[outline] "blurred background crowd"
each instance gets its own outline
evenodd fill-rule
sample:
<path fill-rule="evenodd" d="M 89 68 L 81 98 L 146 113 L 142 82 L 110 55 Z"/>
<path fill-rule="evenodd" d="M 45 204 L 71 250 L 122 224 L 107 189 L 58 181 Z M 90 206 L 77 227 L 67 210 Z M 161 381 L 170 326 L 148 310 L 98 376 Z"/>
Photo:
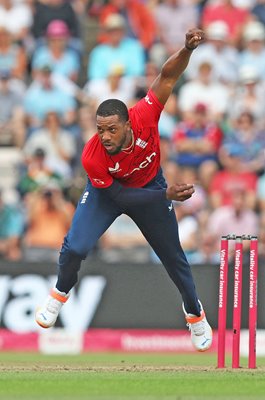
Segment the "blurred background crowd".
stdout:
<path fill-rule="evenodd" d="M 119 98 L 130 106 L 143 97 L 167 57 L 183 46 L 186 30 L 199 26 L 206 31 L 206 40 L 193 54 L 190 63 L 166 105 L 159 123 L 161 142 L 161 163 L 168 183 L 180 182 L 195 183 L 196 194 L 185 203 L 175 203 L 174 208 L 178 218 L 181 242 L 191 264 L 214 263 L 219 261 L 220 236 L 228 233 L 259 235 L 260 256 L 265 255 L 265 0 L 68 0 L 0 0 L 0 258 L 8 260 L 38 261 L 56 261 L 62 240 L 70 225 L 74 210 L 86 182 L 86 176 L 81 166 L 80 157 L 84 143 L 95 133 L 95 112 L 98 104 L 108 98 Z M 136 262 L 159 261 L 133 222 L 124 215 L 116 220 L 99 242 L 92 255 L 110 262 L 131 260 Z"/>

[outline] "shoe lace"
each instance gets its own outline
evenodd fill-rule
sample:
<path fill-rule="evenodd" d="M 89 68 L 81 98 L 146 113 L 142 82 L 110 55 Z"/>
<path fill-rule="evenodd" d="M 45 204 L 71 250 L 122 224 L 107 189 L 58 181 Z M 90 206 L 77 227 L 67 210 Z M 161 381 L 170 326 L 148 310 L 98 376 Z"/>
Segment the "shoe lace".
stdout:
<path fill-rule="evenodd" d="M 194 334 L 194 335 L 199 336 L 203 335 L 205 332 L 205 321 L 203 320 L 200 321 L 195 323 L 187 323 L 187 327 L 189 328 L 189 331 L 191 331 L 191 329 Z"/>
<path fill-rule="evenodd" d="M 52 297 L 50 297 L 47 302 L 46 308 L 50 313 L 57 314 L 59 312 L 62 305 L 62 303 L 56 299 L 55 299 Z"/>

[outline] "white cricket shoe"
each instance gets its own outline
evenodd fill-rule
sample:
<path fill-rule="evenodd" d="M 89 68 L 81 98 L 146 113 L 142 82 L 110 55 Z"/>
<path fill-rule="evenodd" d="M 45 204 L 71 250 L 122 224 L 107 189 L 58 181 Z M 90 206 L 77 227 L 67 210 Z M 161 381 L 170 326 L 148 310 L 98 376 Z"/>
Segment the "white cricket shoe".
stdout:
<path fill-rule="evenodd" d="M 193 314 L 188 314 L 185 309 L 183 303 L 182 306 L 184 312 L 188 327 L 191 333 L 191 340 L 193 345 L 197 350 L 202 352 L 207 350 L 211 347 L 212 341 L 212 330 L 206 318 L 205 313 L 202 306 L 199 301 L 201 308 L 201 316 L 199 317 Z"/>
<path fill-rule="evenodd" d="M 52 289 L 43 306 L 37 309 L 35 316 L 35 319 L 38 324 L 43 328 L 47 328 L 52 327 L 55 323 L 57 319 L 59 313 L 64 303 L 68 300 L 69 296 L 70 295 L 59 291 L 55 288 L 53 289 Z"/>

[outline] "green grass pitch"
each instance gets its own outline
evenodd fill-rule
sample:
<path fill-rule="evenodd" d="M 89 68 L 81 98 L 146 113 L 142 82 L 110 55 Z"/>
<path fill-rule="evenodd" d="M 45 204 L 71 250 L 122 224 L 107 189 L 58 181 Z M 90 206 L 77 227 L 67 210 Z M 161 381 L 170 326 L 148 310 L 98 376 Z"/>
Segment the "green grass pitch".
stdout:
<path fill-rule="evenodd" d="M 184 354 L 150 354 L 90 353 L 74 356 L 51 356 L 32 353 L 9 353 L 1 352 L 0 357 L 0 400 L 63 400 L 93 399 L 98 400 L 163 400 L 223 399 L 227 400 L 232 399 L 265 399 L 265 359 L 257 358 L 258 369 L 248 371 L 246 358 L 241 360 L 242 368 L 235 370 L 230 369 L 231 360 L 227 360 L 228 367 L 223 370 L 216 370 L 216 355 L 204 353 Z"/>

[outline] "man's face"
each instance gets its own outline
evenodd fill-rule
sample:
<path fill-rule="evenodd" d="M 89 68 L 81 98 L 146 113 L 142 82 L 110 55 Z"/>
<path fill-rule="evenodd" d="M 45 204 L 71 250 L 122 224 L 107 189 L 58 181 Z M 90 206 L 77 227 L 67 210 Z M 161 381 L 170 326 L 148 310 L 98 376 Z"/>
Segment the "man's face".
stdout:
<path fill-rule="evenodd" d="M 97 125 L 97 131 L 101 142 L 108 154 L 113 155 L 117 154 L 124 148 L 128 146 L 131 138 L 131 130 L 130 121 L 124 122 L 119 119 L 118 115 L 113 115 L 104 117 L 97 115 L 96 119 Z"/>

